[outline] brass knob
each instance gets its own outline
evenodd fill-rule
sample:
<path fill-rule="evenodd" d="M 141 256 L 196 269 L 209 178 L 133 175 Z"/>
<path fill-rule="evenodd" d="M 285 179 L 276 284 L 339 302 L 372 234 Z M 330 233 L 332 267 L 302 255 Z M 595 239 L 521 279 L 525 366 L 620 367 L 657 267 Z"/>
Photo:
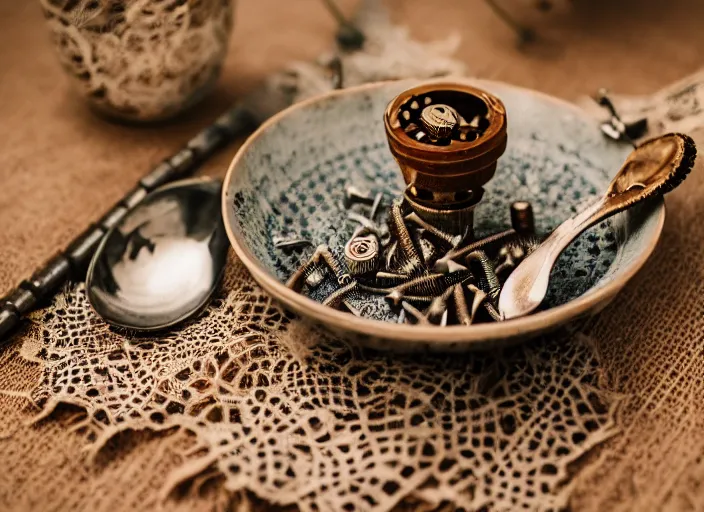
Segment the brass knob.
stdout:
<path fill-rule="evenodd" d="M 472 228 L 473 210 L 483 195 L 483 186 L 494 176 L 498 158 L 505 152 L 507 140 L 507 124 L 505 107 L 497 97 L 485 91 L 464 84 L 448 83 L 433 83 L 412 88 L 398 95 L 387 107 L 384 118 L 386 133 L 390 149 L 400 167 L 407 185 L 406 200 L 420 217 L 451 232 L 458 233 Z"/>

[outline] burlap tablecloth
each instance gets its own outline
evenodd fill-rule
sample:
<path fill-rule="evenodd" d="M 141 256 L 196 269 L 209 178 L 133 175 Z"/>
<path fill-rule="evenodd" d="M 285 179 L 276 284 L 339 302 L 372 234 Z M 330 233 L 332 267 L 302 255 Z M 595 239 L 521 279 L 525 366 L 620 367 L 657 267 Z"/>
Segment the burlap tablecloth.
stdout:
<path fill-rule="evenodd" d="M 72 95 L 49 44 L 38 5 L 33 2 L 0 0 L 0 291 L 0 296 L 55 252 L 131 188 L 145 170 L 171 152 L 234 99 L 254 87 L 267 74 L 293 59 L 311 59 L 328 47 L 335 25 L 317 0 L 240 0 L 230 54 L 216 93 L 197 110 L 166 126 L 139 128 L 109 124 L 88 112 L 83 103 Z M 621 432 L 575 465 L 570 504 L 577 510 L 704 510 L 704 415 L 699 404 L 704 394 L 704 225 L 700 220 L 704 212 L 704 174 L 699 166 L 685 184 L 667 198 L 668 217 L 663 238 L 653 258 L 621 296 L 588 327 L 599 351 L 601 386 L 623 397 L 617 418 Z M 702 66 L 704 4 L 697 0 L 665 2 L 636 0 L 559 2 L 551 13 L 539 14 L 528 0 L 505 0 L 517 17 L 537 28 L 543 41 L 519 52 L 513 35 L 481 1 L 473 0 L 438 2 L 391 0 L 395 19 L 411 26 L 420 38 L 431 38 L 450 30 L 462 31 L 463 42 L 460 54 L 472 74 L 526 86 L 571 99 L 604 86 L 626 93 L 649 93 Z M 148 510 L 160 505 L 159 488 L 180 457 L 183 436 L 141 432 L 117 437 L 89 464 L 82 455 L 86 440 L 69 429 L 75 411 L 62 410 L 36 424 L 27 425 L 35 414 L 23 396 L 0 395 L 0 510 Z M 0 353 L 0 388 L 22 390 L 33 386 L 42 368 L 17 356 L 23 333 Z M 195 496 L 169 501 L 164 508 L 203 509 L 234 507 L 239 501 L 215 486 Z M 208 164 L 203 172 L 222 176 L 234 151 L 233 147 Z M 344 2 L 345 9 L 352 9 L 355 2 Z"/>

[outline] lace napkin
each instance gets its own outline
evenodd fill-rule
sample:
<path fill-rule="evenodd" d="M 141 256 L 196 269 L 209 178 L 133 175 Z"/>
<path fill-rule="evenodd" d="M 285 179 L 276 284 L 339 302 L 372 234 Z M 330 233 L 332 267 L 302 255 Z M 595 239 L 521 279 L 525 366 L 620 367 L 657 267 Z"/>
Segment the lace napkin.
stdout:
<path fill-rule="evenodd" d="M 31 397 L 47 417 L 59 403 L 75 404 L 88 412 L 81 426 L 93 454 L 122 430 L 184 428 L 196 435 L 198 453 L 169 478 L 164 497 L 178 484 L 214 467 L 225 477 L 226 487 L 233 491 L 246 489 L 274 504 L 296 505 L 302 510 L 390 510 L 402 501 L 417 500 L 432 507 L 447 501 L 474 511 L 484 506 L 492 510 L 547 509 L 565 507 L 569 493 L 569 466 L 587 451 L 615 433 L 613 414 L 617 402 L 598 390 L 596 365 L 589 339 L 577 331 L 541 339 L 498 355 L 408 356 L 362 351 L 313 329 L 282 311 L 255 285 L 241 264 L 233 260 L 220 295 L 200 318 L 178 330 L 161 336 L 133 338 L 112 331 L 90 310 L 83 284 L 67 291 L 35 319 L 42 333 L 23 348 L 25 357 L 42 362 L 45 371 Z"/>

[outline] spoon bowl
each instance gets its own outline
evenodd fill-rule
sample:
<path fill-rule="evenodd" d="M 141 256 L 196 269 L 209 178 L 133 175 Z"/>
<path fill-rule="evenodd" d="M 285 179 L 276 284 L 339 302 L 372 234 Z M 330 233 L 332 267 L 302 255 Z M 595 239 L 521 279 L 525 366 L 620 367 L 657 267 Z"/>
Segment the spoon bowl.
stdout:
<path fill-rule="evenodd" d="M 220 182 L 208 179 L 193 179 L 176 182 L 158 189 L 149 195 L 107 234 L 95 253 L 86 277 L 87 296 L 93 309 L 107 322 L 116 326 L 138 331 L 149 331 L 163 329 L 174 325 L 199 312 L 206 304 L 219 283 L 226 261 L 228 245 L 220 213 Z"/>

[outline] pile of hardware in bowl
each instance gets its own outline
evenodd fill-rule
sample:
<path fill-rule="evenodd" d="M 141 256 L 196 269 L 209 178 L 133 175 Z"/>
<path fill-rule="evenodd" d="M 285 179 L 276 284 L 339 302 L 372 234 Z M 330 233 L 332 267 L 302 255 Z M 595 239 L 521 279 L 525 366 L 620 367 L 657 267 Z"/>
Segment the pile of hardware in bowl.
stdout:
<path fill-rule="evenodd" d="M 433 84 L 416 87 L 397 96 L 388 106 L 383 118 L 389 147 L 399 165 L 407 187 L 402 195 L 385 204 L 383 193 L 372 196 L 351 185 L 346 188 L 345 203 L 349 218 L 359 225 L 343 249 L 320 245 L 287 280 L 288 288 L 306 293 L 328 306 L 360 316 L 367 316 L 354 299 L 361 294 L 383 297 L 394 312 L 397 323 L 447 326 L 499 321 L 525 315 L 537 309 L 546 293 L 550 270 L 556 258 L 575 237 L 592 225 L 643 200 L 667 192 L 679 184 L 692 167 L 697 152 L 690 137 L 671 133 L 644 143 L 632 152 L 602 198 L 558 227 L 544 241 L 536 234 L 532 204 L 518 197 L 510 206 L 511 229 L 480 239 L 474 237 L 473 214 L 484 193 L 484 185 L 491 180 L 507 144 L 506 110 L 498 97 L 464 84 Z M 300 241 L 282 241 L 276 248 L 285 251 L 293 250 Z M 320 286 L 333 281 L 336 286 Z"/>

